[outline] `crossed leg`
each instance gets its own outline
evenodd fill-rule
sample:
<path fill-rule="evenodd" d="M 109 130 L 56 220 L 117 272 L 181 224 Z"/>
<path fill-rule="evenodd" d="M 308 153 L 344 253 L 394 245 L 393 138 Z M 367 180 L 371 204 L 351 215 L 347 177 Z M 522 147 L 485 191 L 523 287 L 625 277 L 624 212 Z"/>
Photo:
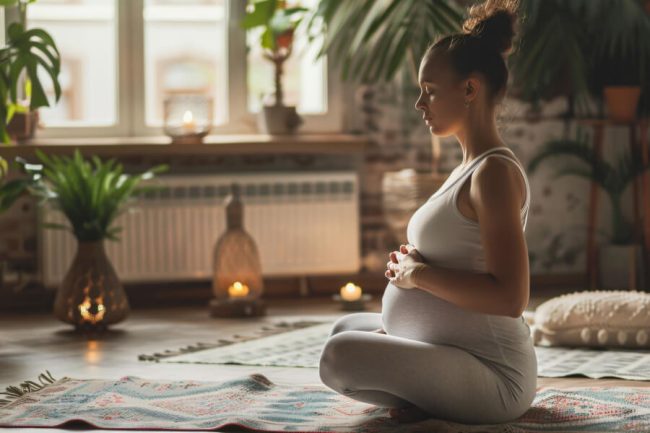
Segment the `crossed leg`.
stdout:
<path fill-rule="evenodd" d="M 395 336 L 370 332 L 382 326 L 380 313 L 362 312 L 341 317 L 335 323 L 322 351 L 319 368 L 320 380 L 330 388 L 353 399 L 382 407 L 403 408 L 415 406 L 435 418 L 470 424 L 497 423 L 511 421 L 521 415 L 518 406 L 511 401 L 503 378 L 490 367 L 468 352 L 453 346 L 428 343 Z"/>

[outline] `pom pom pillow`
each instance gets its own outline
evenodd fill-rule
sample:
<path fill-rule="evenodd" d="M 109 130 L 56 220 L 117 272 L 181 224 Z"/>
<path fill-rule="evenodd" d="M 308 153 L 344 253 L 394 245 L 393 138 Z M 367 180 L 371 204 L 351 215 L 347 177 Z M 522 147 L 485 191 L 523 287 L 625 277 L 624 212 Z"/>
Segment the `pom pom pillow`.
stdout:
<path fill-rule="evenodd" d="M 538 306 L 534 314 L 532 336 L 534 344 L 542 346 L 573 346 L 621 348 L 631 348 L 650 350 L 650 292 L 605 290 L 603 291 L 584 291 L 565 294 L 549 299 Z"/>

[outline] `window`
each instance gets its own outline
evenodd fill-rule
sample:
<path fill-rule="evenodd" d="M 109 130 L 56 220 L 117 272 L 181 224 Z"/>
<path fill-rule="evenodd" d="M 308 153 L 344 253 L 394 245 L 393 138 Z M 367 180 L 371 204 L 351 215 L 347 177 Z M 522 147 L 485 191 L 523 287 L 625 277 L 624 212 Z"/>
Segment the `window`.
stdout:
<path fill-rule="evenodd" d="M 63 92 L 60 101 L 53 107 L 41 109 L 41 118 L 45 128 L 37 133 L 39 137 L 100 136 L 143 136 L 162 135 L 163 100 L 168 96 L 181 93 L 209 94 L 214 100 L 213 133 L 256 133 L 262 93 L 273 93 L 274 66 L 261 55 L 255 34 L 248 34 L 238 25 L 245 12 L 247 0 L 40 0 L 27 8 L 29 27 L 45 27 L 53 36 L 62 55 L 61 83 Z M 298 132 L 318 132 L 339 131 L 341 127 L 339 93 L 338 75 L 330 70 L 326 58 L 314 59 L 318 46 L 307 46 L 304 32 L 298 31 L 293 52 L 284 66 L 283 85 L 286 105 L 295 105 L 305 121 Z M 289 0 L 290 4 L 315 7 L 318 0 Z M 53 102 L 53 89 L 46 78 L 44 84 Z"/>
<path fill-rule="evenodd" d="M 61 72 L 59 76 L 63 94 L 58 104 L 51 108 L 44 107 L 40 113 L 43 122 L 55 126 L 105 126 L 115 124 L 117 115 L 117 58 L 116 35 L 116 5 L 114 0 L 42 0 L 28 6 L 28 27 L 43 27 L 53 36 L 61 54 Z M 51 81 L 43 75 L 43 83 L 52 103 L 54 99 L 54 93 Z"/>
<path fill-rule="evenodd" d="M 204 93 L 213 97 L 215 110 L 214 124 L 223 124 L 227 122 L 227 75 L 227 24 L 224 0 L 179 0 L 175 1 L 145 0 L 144 10 L 145 62 L 145 90 L 146 126 L 162 126 L 162 113 L 163 101 L 166 96 L 177 93 Z"/>

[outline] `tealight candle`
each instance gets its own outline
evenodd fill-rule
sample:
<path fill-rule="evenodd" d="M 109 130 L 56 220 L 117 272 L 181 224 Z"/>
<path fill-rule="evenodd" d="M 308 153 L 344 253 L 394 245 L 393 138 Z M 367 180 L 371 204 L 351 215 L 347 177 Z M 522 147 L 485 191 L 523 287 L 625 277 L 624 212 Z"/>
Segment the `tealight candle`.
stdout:
<path fill-rule="evenodd" d="M 361 298 L 362 292 L 361 287 L 350 282 L 343 286 L 340 291 L 341 298 L 346 301 L 353 301 L 357 300 Z"/>
<path fill-rule="evenodd" d="M 183 113 L 182 124 L 183 130 L 188 133 L 193 133 L 196 129 L 196 122 L 194 119 L 192 112 L 190 110 L 186 110 L 184 114 Z"/>
<path fill-rule="evenodd" d="M 359 311 L 364 309 L 364 303 L 372 299 L 372 295 L 362 293 L 361 287 L 350 282 L 340 288 L 340 294 L 334 294 L 333 299 L 338 302 L 339 302 L 343 310 Z"/>
<path fill-rule="evenodd" d="M 164 106 L 163 129 L 166 134 L 171 137 L 172 144 L 195 145 L 203 143 L 203 138 L 208 134 L 211 129 L 214 117 L 213 106 L 213 99 L 209 95 L 201 94 L 177 94 L 166 97 L 164 101 Z"/>
<path fill-rule="evenodd" d="M 228 288 L 228 292 L 230 297 L 243 297 L 247 296 L 249 292 L 249 287 L 244 284 L 240 283 L 242 282 L 237 281 Z"/>

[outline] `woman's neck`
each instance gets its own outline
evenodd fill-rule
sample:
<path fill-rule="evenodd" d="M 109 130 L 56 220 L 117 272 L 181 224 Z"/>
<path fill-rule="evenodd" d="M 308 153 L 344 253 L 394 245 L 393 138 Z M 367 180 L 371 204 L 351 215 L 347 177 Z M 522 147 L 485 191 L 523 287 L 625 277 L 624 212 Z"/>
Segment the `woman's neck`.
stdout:
<path fill-rule="evenodd" d="M 496 126 L 496 122 L 493 109 L 482 113 L 477 112 L 480 110 L 472 110 L 468 115 L 464 128 L 456 134 L 463 153 L 463 159 L 461 166 L 466 166 L 472 162 L 477 156 L 492 148 L 506 146 L 498 133 Z"/>

